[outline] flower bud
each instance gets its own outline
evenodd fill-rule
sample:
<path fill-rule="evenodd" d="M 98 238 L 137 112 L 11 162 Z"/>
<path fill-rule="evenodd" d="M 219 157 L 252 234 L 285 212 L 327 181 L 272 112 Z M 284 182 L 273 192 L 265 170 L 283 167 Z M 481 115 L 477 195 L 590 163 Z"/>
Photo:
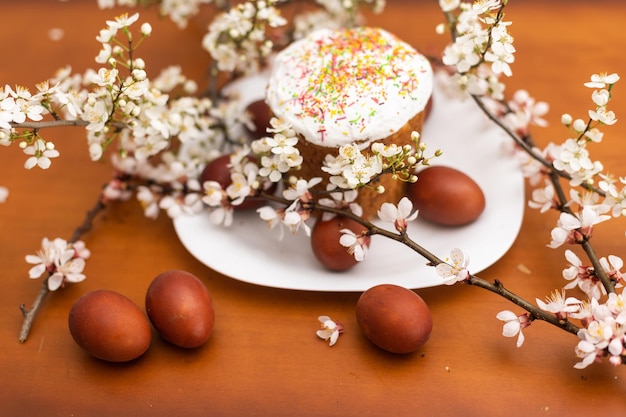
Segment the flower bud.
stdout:
<path fill-rule="evenodd" d="M 146 22 L 142 24 L 141 28 L 141 32 L 144 36 L 148 36 L 151 34 L 152 30 L 152 26 L 147 22 Z"/>
<path fill-rule="evenodd" d="M 134 79 L 138 81 L 142 81 L 146 79 L 146 75 L 147 76 L 145 71 L 140 69 L 136 69 L 132 71 L 132 75 Z"/>
<path fill-rule="evenodd" d="M 566 126 L 568 126 L 572 123 L 573 119 L 571 115 L 566 113 L 561 116 L 561 123 Z"/>
<path fill-rule="evenodd" d="M 139 69 L 145 69 L 145 61 L 141 58 L 136 58 L 133 63 L 134 68 Z"/>
<path fill-rule="evenodd" d="M 584 131 L 587 125 L 586 124 L 582 119 L 576 119 L 573 123 L 573 125 L 572 125 L 575 131 L 580 132 Z"/>

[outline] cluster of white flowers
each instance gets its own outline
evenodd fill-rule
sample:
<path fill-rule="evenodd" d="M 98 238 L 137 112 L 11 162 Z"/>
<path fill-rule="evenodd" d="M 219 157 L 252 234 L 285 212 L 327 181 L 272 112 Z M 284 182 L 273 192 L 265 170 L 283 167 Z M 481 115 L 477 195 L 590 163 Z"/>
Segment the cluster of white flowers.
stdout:
<path fill-rule="evenodd" d="M 51 113 L 56 117 L 63 115 L 67 121 L 73 121 L 86 126 L 88 147 L 91 158 L 96 161 L 101 158 L 106 146 L 118 137 L 121 150 L 139 160 L 145 160 L 169 147 L 170 139 L 176 137 L 182 141 L 210 142 L 214 135 L 215 118 L 211 116 L 212 104 L 209 99 L 184 97 L 172 100 L 167 93 L 178 87 L 186 93 L 194 92 L 195 84 L 184 78 L 177 67 L 168 68 L 152 82 L 147 76 L 144 61 L 140 58 L 128 59 L 129 52 L 115 36 L 119 33 L 132 37 L 129 27 L 138 20 L 138 13 L 131 16 L 124 14 L 109 21 L 97 38 L 103 44 L 95 62 L 108 65 L 95 70 L 87 70 L 84 75 L 72 74 L 70 67 L 60 70 L 55 77 L 38 85 L 38 94 L 32 95 L 24 86 L 13 89 L 6 87 L 0 97 L 0 140 L 5 146 L 17 141 L 29 157 L 25 164 L 26 168 L 38 167 L 46 169 L 50 166 L 52 159 L 60 155 L 54 144 L 40 137 L 37 129 L 29 130 L 26 120 L 41 122 L 44 114 Z M 144 25 L 140 28 L 143 38 L 150 33 L 151 27 Z M 122 74 L 123 70 L 129 71 L 127 77 Z"/>
<path fill-rule="evenodd" d="M 296 170 L 301 166 L 303 159 L 299 151 L 296 147 L 298 140 L 296 133 L 292 128 L 292 126 L 281 119 L 275 118 L 270 119 L 270 127 L 266 128 L 268 133 L 274 133 L 271 137 L 263 137 L 252 142 L 251 146 L 252 150 L 260 159 L 260 166 L 259 175 L 275 183 L 280 181 L 284 175 L 291 171 Z"/>
<path fill-rule="evenodd" d="M 617 182 L 612 176 L 602 173 L 603 167 L 601 163 L 590 159 L 588 144 L 601 142 L 603 135 L 598 126 L 615 124 L 615 114 L 607 108 L 613 87 L 619 79 L 618 74 L 594 74 L 584 86 L 594 89 L 591 96 L 595 107 L 588 112 L 588 122 L 565 114 L 561 118 L 562 123 L 574 135 L 559 145 L 550 142 L 543 150 L 534 149 L 537 159 L 526 154 L 522 159 L 524 163 L 523 172 L 531 184 L 537 186 L 544 174 L 548 172 L 545 162 L 551 163 L 554 169 L 569 177 L 570 191 L 570 200 L 564 203 L 560 201 L 553 182 L 546 179 L 543 185 L 533 189 L 529 206 L 544 212 L 552 209 L 560 211 L 556 226 L 551 231 L 551 240 L 547 247 L 558 248 L 566 244 L 583 244 L 591 239 L 594 226 L 611 218 L 623 215 L 626 190 L 618 187 Z M 583 368 L 608 355 L 612 364 L 621 364 L 626 353 L 626 341 L 624 337 L 626 318 L 623 308 L 622 294 L 608 291 L 599 274 L 605 275 L 613 289 L 623 288 L 622 259 L 614 255 L 599 258 L 595 266 L 585 265 L 573 251 L 567 248 L 564 255 L 569 264 L 563 271 L 563 276 L 568 282 L 561 291 L 555 291 L 546 301 L 536 300 L 538 308 L 553 314 L 560 320 L 579 319 L 582 327 L 578 334 L 581 340 L 574 351 L 581 361 L 575 364 L 575 368 Z M 518 316 L 508 310 L 500 313 L 497 317 L 505 322 L 503 334 L 510 337 L 518 335 L 518 347 L 524 342 L 522 330 L 533 322 L 528 312 Z M 579 289 L 588 298 L 583 301 L 571 296 L 566 298 L 565 290 Z M 528 123 L 548 109 L 534 107 L 535 111 L 526 111 Z M 514 131 L 520 135 L 527 135 L 527 130 L 522 126 Z M 586 186 L 590 191 L 579 191 L 576 186 Z M 626 181 L 619 179 L 623 185 Z"/>
<path fill-rule="evenodd" d="M 226 185 L 214 180 L 210 180 L 206 181 L 202 184 L 204 192 L 202 200 L 211 210 L 210 219 L 213 224 L 222 224 L 229 227 L 232 224 L 234 207 L 241 205 L 246 198 L 256 193 L 260 186 L 260 183 L 258 179 L 259 169 L 258 165 L 250 159 L 249 149 L 245 147 L 229 155 L 229 162 L 227 166 L 230 172 L 230 182 Z"/>
<path fill-rule="evenodd" d="M 600 162 L 591 160 L 588 145 L 602 141 L 603 134 L 598 127 L 616 123 L 615 114 L 608 109 L 612 89 L 620 77 L 616 74 L 595 74 L 584 85 L 593 90 L 591 97 L 595 107 L 588 112 L 587 121 L 564 114 L 561 120 L 573 135 L 561 144 L 550 143 L 542 149 L 535 148 L 529 138 L 529 125 L 546 126 L 543 116 L 549 111 L 546 103 L 536 101 L 524 90 L 517 91 L 511 100 L 504 101 L 504 85 L 498 82 L 498 74 L 511 75 L 510 65 L 514 60 L 512 38 L 506 31 L 510 23 L 502 21 L 505 2 L 494 0 L 463 2 L 459 0 L 440 0 L 440 7 L 447 13 L 454 42 L 445 49 L 442 63 L 455 67 L 455 73 L 448 80 L 462 92 L 480 97 L 485 108 L 518 140 L 518 144 L 530 146 L 532 153 L 520 146 L 516 152 L 522 163 L 523 174 L 535 188 L 528 205 L 543 212 L 556 209 L 560 213 L 556 225 L 552 230 L 548 247 L 558 248 L 563 245 L 584 244 L 591 239 L 595 225 L 626 213 L 626 180 L 602 173 L 603 167 Z M 626 317 L 623 295 L 611 290 L 623 288 L 622 259 L 614 255 L 599 258 L 594 265 L 585 265 L 573 251 L 566 249 L 565 254 L 568 265 L 563 271 L 563 276 L 568 282 L 544 301 L 536 299 L 537 307 L 566 323 L 571 319 L 578 319 L 582 326 L 578 334 L 580 341 L 575 350 L 580 362 L 576 363 L 575 368 L 583 368 L 607 355 L 613 365 L 622 364 L 626 354 Z M 528 311 L 519 315 L 506 309 L 495 316 L 504 322 L 503 336 L 516 337 L 518 348 L 524 343 L 523 329 L 531 325 L 536 317 Z M 466 281 L 470 276 L 467 270 L 468 258 L 458 249 L 453 249 L 449 262 L 438 264 L 436 268 L 447 284 Z M 569 179 L 569 201 L 563 201 L 562 185 L 546 177 L 551 169 Z M 566 290 L 579 289 L 586 297 L 585 301 L 566 294 Z"/>
<path fill-rule="evenodd" d="M 588 122 L 564 114 L 561 122 L 576 136 L 565 140 L 561 145 L 550 143 L 543 149 L 533 149 L 534 156 L 520 150 L 519 154 L 524 175 L 535 188 L 528 203 L 530 207 L 544 212 L 555 210 L 560 211 L 556 226 L 551 230 L 551 240 L 547 247 L 558 248 L 565 244 L 582 244 L 592 237 L 594 226 L 611 218 L 607 213 L 619 216 L 624 214 L 623 204 L 626 191 L 618 189 L 617 182 L 612 176 L 602 173 L 603 164 L 590 160 L 587 144 L 601 142 L 603 135 L 598 126 L 615 124 L 615 114 L 607 108 L 613 86 L 620 79 L 616 74 L 594 74 L 585 86 L 594 89 L 592 96 L 595 108 L 588 112 Z M 609 355 L 611 364 L 621 364 L 626 345 L 623 326 L 626 317 L 621 310 L 613 307 L 621 301 L 621 294 L 608 293 L 599 274 L 605 274 L 614 288 L 620 288 L 624 285 L 620 270 L 623 265 L 621 258 L 611 255 L 599 258 L 597 266 L 586 266 L 574 252 L 567 249 L 564 254 L 569 264 L 563 271 L 563 276 L 568 282 L 561 291 L 556 291 L 544 301 L 537 299 L 537 305 L 540 309 L 553 314 L 560 320 L 579 319 L 583 327 L 578 333 L 581 340 L 575 350 L 577 356 L 582 359 L 574 367 L 583 368 L 604 356 Z M 523 90 L 509 102 L 494 107 L 494 114 L 502 117 L 502 123 L 523 139 L 527 136 L 529 124 L 545 125 L 545 121 L 541 118 L 547 110 L 547 105 L 536 102 Z M 530 313 L 518 315 L 508 310 L 498 313 L 497 318 L 504 321 L 503 335 L 509 337 L 518 336 L 517 346 L 521 346 L 524 341 L 522 330 L 534 321 Z M 560 202 L 554 183 L 547 179 L 538 187 L 550 168 L 546 164 L 570 178 L 570 201 Z M 580 289 L 590 301 L 582 301 L 574 297 L 566 297 L 565 290 Z M 579 191 L 576 186 L 587 186 L 591 191 Z M 605 303 L 600 302 L 601 297 L 605 297 Z"/>
<path fill-rule="evenodd" d="M 611 293 L 604 304 L 601 304 L 593 297 L 588 310 L 588 317 L 584 317 L 588 323 L 585 328 L 580 331 L 578 335 L 582 340 L 578 344 L 575 351 L 581 361 L 575 364 L 576 368 L 582 369 L 607 355 L 611 364 L 616 365 L 622 365 L 626 352 L 626 300 L 622 294 Z"/>
<path fill-rule="evenodd" d="M 160 0 L 159 9 L 162 16 L 169 16 L 172 21 L 177 24 L 180 29 L 185 28 L 188 24 L 188 20 L 199 12 L 200 5 L 214 2 L 214 0 Z M 142 0 L 98 0 L 98 5 L 100 9 L 108 9 L 117 6 L 121 6 L 134 7 L 142 3 Z M 220 1 L 215 1 L 215 3 L 220 3 Z"/>
<path fill-rule="evenodd" d="M 7 85 L 0 93 L 0 144 L 6 146 L 10 145 L 14 141 L 16 136 L 21 139 L 20 146 L 29 157 L 25 163 L 25 168 L 29 169 L 35 166 L 45 169 L 51 165 L 51 158 L 59 157 L 59 153 L 55 148 L 54 143 L 46 141 L 34 132 L 26 132 L 19 136 L 12 126 L 29 121 L 41 121 L 46 110 L 42 103 L 45 99 L 47 92 L 44 85 L 37 87 L 43 89 L 33 96 L 27 88 L 19 85 L 14 89 Z"/>
<path fill-rule="evenodd" d="M 507 29 L 510 23 L 503 21 L 501 12 L 503 5 L 501 0 L 487 0 L 470 3 L 457 0 L 440 0 L 440 6 L 452 21 L 451 28 L 454 38 L 454 42 L 445 48 L 442 59 L 444 64 L 452 66 L 456 69 L 456 73 L 452 76 L 454 84 L 460 89 L 474 95 L 489 95 L 498 100 L 503 98 L 503 86 L 498 80 L 498 75 L 503 74 L 507 76 L 512 76 L 510 64 L 514 62 L 514 52 L 513 39 L 508 33 Z M 438 31 L 443 34 L 444 26 L 439 25 Z"/>
<path fill-rule="evenodd" d="M 309 237 L 311 232 L 310 226 L 306 222 L 311 216 L 311 212 L 310 203 L 314 200 L 309 190 L 321 182 L 321 178 L 315 177 L 309 180 L 291 177 L 292 181 L 289 188 L 283 191 L 283 195 L 287 200 L 292 201 L 290 205 L 284 208 L 276 208 L 272 206 L 265 206 L 258 209 L 257 211 L 262 219 L 267 223 L 269 228 L 272 229 L 278 225 L 280 232 L 279 238 L 283 237 L 283 225 L 292 233 L 295 234 L 302 228 Z"/>
<path fill-rule="evenodd" d="M 330 175 L 330 183 L 342 189 L 356 189 L 368 184 L 373 178 L 382 173 L 383 167 L 382 157 L 378 154 L 363 154 L 356 144 L 348 144 L 340 147 L 337 157 L 328 153 L 323 162 L 322 170 Z"/>
<path fill-rule="evenodd" d="M 315 0 L 322 8 L 318 10 L 313 10 L 296 15 L 293 19 L 294 31 L 294 39 L 299 39 L 304 37 L 309 33 L 314 30 L 322 28 L 335 29 L 359 25 L 363 22 L 363 18 L 359 13 L 360 6 L 369 6 L 373 13 L 381 13 L 385 6 L 387 0 Z"/>
<path fill-rule="evenodd" d="M 273 43 L 266 33 L 267 27 L 275 28 L 285 25 L 287 21 L 281 16 L 279 11 L 275 6 L 277 0 L 255 0 L 238 4 L 215 18 L 210 25 L 208 33 L 204 36 L 202 44 L 216 62 L 219 70 L 231 72 L 252 73 L 258 71 L 263 60 L 269 56 L 272 51 Z"/>
<path fill-rule="evenodd" d="M 46 272 L 48 273 L 47 284 L 49 290 L 54 291 L 64 286 L 65 282 L 75 283 L 83 281 L 86 276 L 82 273 L 85 265 L 85 260 L 90 257 L 90 252 L 82 241 L 77 241 L 73 243 L 69 243 L 61 238 L 57 238 L 51 241 L 45 237 L 42 241 L 42 248 L 34 255 L 27 255 L 25 259 L 27 263 L 35 265 L 29 270 L 29 278 L 34 279 L 40 278 Z"/>

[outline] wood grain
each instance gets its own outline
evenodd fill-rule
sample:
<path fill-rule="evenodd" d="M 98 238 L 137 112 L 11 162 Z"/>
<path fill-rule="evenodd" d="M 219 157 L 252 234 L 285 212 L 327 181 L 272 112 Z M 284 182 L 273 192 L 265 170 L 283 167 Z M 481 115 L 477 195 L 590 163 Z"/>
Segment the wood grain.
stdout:
<path fill-rule="evenodd" d="M 517 350 L 515 340 L 501 337 L 501 324 L 494 315 L 512 305 L 480 289 L 457 286 L 418 290 L 433 313 L 434 331 L 424 350 L 408 357 L 383 353 L 364 339 L 353 315 L 358 293 L 327 294 L 263 288 L 235 281 L 207 269 L 183 249 L 168 218 L 144 219 L 136 201 L 111 206 L 84 238 L 92 253 L 86 269 L 88 280 L 49 296 L 26 344 L 16 341 L 22 318 L 18 306 L 32 303 L 41 282 L 29 280 L 24 256 L 37 250 L 43 237 L 69 237 L 88 209 L 95 203 L 100 187 L 112 175 L 108 164 L 89 162 L 82 131 L 63 128 L 46 132 L 62 154 L 48 171 L 22 169 L 25 157 L 16 147 L 0 149 L 0 184 L 10 188 L 10 199 L 0 206 L 0 253 L 3 289 L 0 293 L 0 339 L 3 353 L 0 359 L 0 415 L 7 416 L 337 416 L 540 416 L 625 415 L 626 369 L 604 363 L 581 371 L 573 369 L 576 338 L 538 322 L 525 330 L 526 344 Z M 584 116 L 591 103 L 590 91 L 582 86 L 593 72 L 624 72 L 626 36 L 623 26 L 626 3 L 619 1 L 512 0 L 507 14 L 518 51 L 508 91 L 523 88 L 551 105 L 550 127 L 534 131 L 539 144 L 564 140 L 568 133 L 558 123 L 562 112 Z M 91 289 L 105 288 L 121 292 L 141 305 L 149 282 L 163 269 L 185 269 L 201 277 L 213 294 L 217 316 L 214 335 L 205 349 L 182 351 L 155 338 L 148 353 L 134 363 L 114 365 L 90 358 L 70 339 L 66 318 L 73 300 Z M 101 26 L 122 10 L 98 11 L 95 1 L 42 1 L 2 2 L 0 82 L 33 86 L 69 62 L 77 72 L 91 66 L 99 47 L 94 38 Z M 522 231 L 510 252 L 481 276 L 500 280 L 528 299 L 541 298 L 562 285 L 561 270 L 566 264 L 562 251 L 545 248 L 555 217 L 527 209 Z M 141 49 L 150 69 L 178 63 L 192 77 L 203 81 L 208 59 L 198 45 L 211 16 L 204 14 L 194 19 L 185 33 L 151 10 L 140 14 L 154 25 L 154 34 Z M 425 52 L 437 53 L 447 41 L 433 32 L 442 18 L 435 1 L 389 1 L 385 15 L 371 16 L 369 22 L 389 29 Z M 592 150 L 609 171 L 623 176 L 626 125 L 621 121 L 606 130 L 605 143 Z M 624 257 L 624 221 L 598 227 L 593 241 L 601 255 L 615 254 Z M 314 335 L 320 313 L 342 321 L 347 331 L 332 349 Z M 626 114 L 626 96 L 618 83 L 613 107 L 619 120 Z M 65 37 L 55 42 L 48 38 L 49 29 L 63 28 Z"/>

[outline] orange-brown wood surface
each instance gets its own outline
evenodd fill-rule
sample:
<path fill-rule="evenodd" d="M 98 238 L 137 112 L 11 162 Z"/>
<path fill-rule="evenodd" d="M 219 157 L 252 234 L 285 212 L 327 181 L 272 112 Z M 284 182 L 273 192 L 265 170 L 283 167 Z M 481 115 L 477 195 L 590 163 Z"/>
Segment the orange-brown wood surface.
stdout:
<path fill-rule="evenodd" d="M 89 162 L 82 129 L 56 129 L 44 132 L 62 154 L 47 171 L 22 169 L 25 158 L 17 146 L 0 149 L 0 184 L 10 188 L 9 200 L 0 206 L 0 249 L 2 288 L 0 292 L 0 416 L 385 416 L 623 416 L 626 412 L 626 368 L 602 363 L 580 371 L 573 368 L 577 338 L 539 321 L 525 330 L 526 343 L 517 349 L 514 339 L 501 337 L 502 325 L 494 316 L 503 309 L 519 310 L 491 293 L 461 285 L 417 290 L 433 311 L 434 329 L 429 342 L 416 355 L 398 356 L 385 353 L 369 343 L 358 328 L 354 314 L 358 293 L 299 292 L 249 285 L 218 274 L 195 260 L 178 240 L 170 220 L 163 214 L 155 221 L 144 218 L 136 200 L 110 206 L 96 221 L 93 230 L 82 237 L 93 252 L 86 266 L 87 280 L 49 295 L 26 343 L 17 342 L 22 318 L 18 305 L 32 303 L 41 283 L 29 279 L 25 255 L 36 252 L 43 237 L 69 237 L 112 174 L 109 164 Z M 582 86 L 593 72 L 626 72 L 624 17 L 626 5 L 622 0 L 589 2 L 511 0 L 507 15 L 518 52 L 507 91 L 525 87 L 534 97 L 550 102 L 549 127 L 533 131 L 539 144 L 566 139 L 567 131 L 558 125 L 561 112 L 583 117 L 591 105 L 590 90 Z M 191 351 L 178 349 L 155 337 L 147 354 L 132 363 L 112 364 L 92 358 L 73 342 L 66 323 L 72 302 L 91 289 L 108 289 L 121 292 L 142 306 L 148 284 L 159 272 L 174 268 L 188 270 L 202 279 L 213 294 L 216 311 L 215 332 L 206 347 Z M 105 20 L 118 15 L 122 9 L 99 11 L 95 1 L 41 1 L 0 1 L 0 83 L 34 86 L 68 63 L 78 72 L 92 66 L 100 45 L 94 39 Z M 480 275 L 491 280 L 497 278 L 522 296 L 535 300 L 562 286 L 563 251 L 545 248 L 556 217 L 528 209 L 518 238 L 508 254 Z M 199 45 L 211 15 L 201 14 L 182 32 L 152 9 L 141 12 L 141 19 L 153 22 L 154 34 L 142 47 L 142 55 L 153 72 L 169 64 L 181 64 L 185 73 L 203 82 L 209 58 Z M 384 15 L 369 17 L 369 22 L 389 29 L 425 52 L 438 53 L 447 40 L 433 32 L 442 17 L 435 1 L 389 1 Z M 606 130 L 605 142 L 593 149 L 593 158 L 602 160 L 608 172 L 624 175 L 626 125 L 621 121 Z M 624 257 L 625 222 L 615 221 L 598 226 L 593 241 L 600 255 L 615 254 Z M 347 330 L 332 348 L 316 337 L 317 315 L 326 314 L 342 322 Z M 612 107 L 620 120 L 626 115 L 626 95 L 618 82 Z M 52 42 L 47 32 L 57 27 L 65 31 L 62 40 Z M 467 154 L 471 157 L 473 138 L 467 138 Z M 499 245 L 486 236 L 485 245 Z"/>

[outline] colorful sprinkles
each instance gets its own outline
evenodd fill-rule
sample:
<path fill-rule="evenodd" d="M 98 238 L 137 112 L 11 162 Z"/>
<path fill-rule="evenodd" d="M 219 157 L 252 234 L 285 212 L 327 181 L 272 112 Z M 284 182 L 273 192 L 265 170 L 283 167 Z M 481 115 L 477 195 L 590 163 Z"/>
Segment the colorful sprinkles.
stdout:
<path fill-rule="evenodd" d="M 419 77 L 424 71 L 424 58 L 410 46 L 384 30 L 370 27 L 359 27 L 338 31 L 326 31 L 323 36 L 313 34 L 310 42 L 300 42 L 282 53 L 277 63 L 290 69 L 279 74 L 286 80 L 275 80 L 281 99 L 279 105 L 283 111 L 291 112 L 297 118 L 310 120 L 317 127 L 313 130 L 320 136 L 316 139 L 323 143 L 333 124 L 343 125 L 341 134 L 345 136 L 364 131 L 372 120 L 390 100 L 392 96 L 396 105 L 398 96 L 403 100 L 413 101 L 424 95 L 430 95 L 430 83 L 427 90 L 418 94 Z"/>

